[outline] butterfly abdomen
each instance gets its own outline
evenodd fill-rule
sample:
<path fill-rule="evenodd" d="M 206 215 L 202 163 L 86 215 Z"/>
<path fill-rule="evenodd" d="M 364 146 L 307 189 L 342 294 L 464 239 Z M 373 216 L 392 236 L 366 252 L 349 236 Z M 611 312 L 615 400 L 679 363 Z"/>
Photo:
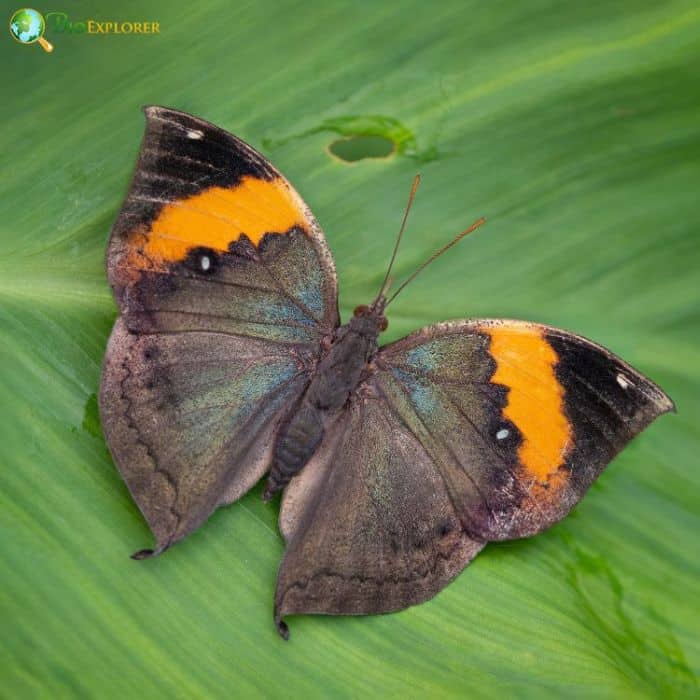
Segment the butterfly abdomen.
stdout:
<path fill-rule="evenodd" d="M 267 501 L 278 491 L 285 487 L 296 473 L 302 468 L 315 452 L 323 437 L 324 427 L 322 411 L 309 402 L 307 394 L 296 411 L 292 413 L 285 427 L 283 427 L 276 442 L 271 470 L 263 497 Z"/>

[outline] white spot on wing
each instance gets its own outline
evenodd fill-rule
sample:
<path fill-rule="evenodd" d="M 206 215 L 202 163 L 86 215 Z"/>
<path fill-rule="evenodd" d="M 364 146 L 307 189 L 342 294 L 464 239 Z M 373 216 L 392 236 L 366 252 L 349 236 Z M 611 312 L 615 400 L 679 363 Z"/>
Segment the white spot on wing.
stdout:
<path fill-rule="evenodd" d="M 189 139 L 198 140 L 202 139 L 204 135 L 202 131 L 200 130 L 196 130 L 192 129 L 187 131 L 187 136 Z"/>
<path fill-rule="evenodd" d="M 205 271 L 209 270 L 211 265 L 211 261 L 209 257 L 205 255 L 203 255 L 200 259 L 200 266 L 203 271 Z"/>
<path fill-rule="evenodd" d="M 629 379 L 619 372 L 616 377 L 616 380 L 620 387 L 624 389 L 627 389 L 632 383 Z"/>
<path fill-rule="evenodd" d="M 503 440 L 509 436 L 510 432 L 508 429 L 502 428 L 496 434 L 496 438 L 499 440 Z"/>

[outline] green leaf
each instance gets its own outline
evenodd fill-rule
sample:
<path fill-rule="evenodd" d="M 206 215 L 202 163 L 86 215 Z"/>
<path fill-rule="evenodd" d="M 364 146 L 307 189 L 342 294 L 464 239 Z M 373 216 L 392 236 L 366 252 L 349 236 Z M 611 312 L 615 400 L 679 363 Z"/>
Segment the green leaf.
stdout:
<path fill-rule="evenodd" d="M 50 16 L 46 32 L 53 54 L 6 39 L 0 43 L 3 72 L 3 192 L 0 217 L 0 694 L 9 698 L 278 696 L 283 697 L 695 696 L 700 668 L 700 470 L 699 236 L 700 136 L 700 11 L 694 1 L 578 3 L 324 3 L 128 2 L 108 11 L 91 2 L 69 11 L 69 20 L 159 21 L 160 34 L 111 36 L 57 32 Z M 378 289 L 413 176 L 419 168 L 423 179 L 394 275 L 398 282 L 440 245 L 482 214 L 489 224 L 426 270 L 392 305 L 386 341 L 436 320 L 474 316 L 525 318 L 565 327 L 605 344 L 662 385 L 676 401 L 679 414 L 664 416 L 618 457 L 568 519 L 532 540 L 489 546 L 457 580 L 430 602 L 398 614 L 365 618 L 295 617 L 289 644 L 279 639 L 272 623 L 272 594 L 283 546 L 276 525 L 277 506 L 262 504 L 259 489 L 214 515 L 198 532 L 157 560 L 135 563 L 127 555 L 150 544 L 150 534 L 111 461 L 101 433 L 95 400 L 104 348 L 116 311 L 102 268 L 105 245 L 132 171 L 143 129 L 142 104 L 175 106 L 209 119 L 261 148 L 301 191 L 324 227 L 338 266 L 343 317 Z M 354 136 L 385 136 L 397 145 L 392 157 L 344 163 L 326 150 L 334 140 Z"/>

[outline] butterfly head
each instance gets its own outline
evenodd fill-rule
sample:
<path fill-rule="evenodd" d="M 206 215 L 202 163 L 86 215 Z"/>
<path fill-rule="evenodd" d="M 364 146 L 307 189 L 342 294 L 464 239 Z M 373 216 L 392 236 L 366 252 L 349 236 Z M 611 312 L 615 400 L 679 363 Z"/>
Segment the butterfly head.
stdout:
<path fill-rule="evenodd" d="M 386 330 L 388 326 L 388 321 L 384 314 L 384 309 L 386 305 L 386 298 L 381 294 L 371 305 L 359 305 L 354 310 L 351 325 L 358 331 L 368 334 L 378 334 Z"/>

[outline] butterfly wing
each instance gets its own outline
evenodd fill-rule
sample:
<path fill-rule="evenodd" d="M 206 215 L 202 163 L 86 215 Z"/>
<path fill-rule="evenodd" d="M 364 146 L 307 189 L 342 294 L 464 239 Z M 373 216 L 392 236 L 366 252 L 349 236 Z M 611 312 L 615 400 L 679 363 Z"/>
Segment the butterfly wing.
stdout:
<path fill-rule="evenodd" d="M 395 611 L 429 599 L 451 581 L 485 545 L 465 533 L 438 467 L 420 441 L 405 425 L 383 396 L 355 400 L 328 431 L 320 450 L 285 489 L 280 516 L 280 528 L 288 545 L 278 575 L 275 599 L 275 619 L 282 636 L 289 635 L 282 616 L 305 613 L 340 614 L 369 614 Z"/>
<path fill-rule="evenodd" d="M 612 457 L 657 416 L 673 408 L 672 402 L 657 386 L 607 350 L 573 334 L 539 325 L 510 321 L 468 321 L 430 326 L 378 351 L 374 371 L 315 458 L 289 485 L 283 501 L 279 523 L 288 545 L 280 570 L 275 601 L 276 618 L 282 634 L 287 631 L 281 617 L 297 613 L 359 614 L 394 611 L 431 598 L 468 564 L 486 542 L 533 535 L 565 516 Z"/>
<path fill-rule="evenodd" d="M 275 433 L 289 406 L 294 404 L 309 379 L 303 364 L 278 346 L 256 339 L 207 331 L 172 333 L 130 333 L 124 319 L 119 317 L 111 334 L 104 365 L 100 398 L 101 421 L 114 460 L 156 538 L 155 552 L 145 550 L 141 555 L 159 553 L 194 530 L 219 506 L 233 502 L 251 488 L 269 468 Z"/>
<path fill-rule="evenodd" d="M 263 156 L 232 135 L 190 115 L 158 107 L 146 108 L 147 128 L 131 187 L 112 231 L 107 254 L 108 277 L 121 313 L 107 347 L 100 394 L 102 424 L 113 458 L 155 536 L 157 553 L 195 529 L 220 504 L 232 502 L 252 486 L 265 472 L 277 428 L 304 389 L 324 337 L 338 325 L 336 279 L 332 261 L 321 230 L 301 198 Z"/>
<path fill-rule="evenodd" d="M 476 320 L 441 324 L 421 330 L 381 350 L 377 361 L 383 369 L 377 375 L 377 385 L 438 462 L 466 530 L 481 540 L 499 540 L 533 535 L 564 517 L 579 500 L 610 460 L 636 435 L 658 416 L 674 408 L 671 400 L 659 387 L 606 349 L 579 336 L 557 329 L 532 323 L 501 320 Z"/>
<path fill-rule="evenodd" d="M 107 254 L 108 277 L 123 316 L 131 331 L 215 330 L 286 342 L 317 343 L 320 336 L 333 331 L 338 324 L 336 275 L 322 232 L 310 211 L 292 187 L 266 159 L 241 140 L 219 128 L 187 114 L 160 107 L 146 107 L 147 126 L 132 184 L 112 231 Z"/>

